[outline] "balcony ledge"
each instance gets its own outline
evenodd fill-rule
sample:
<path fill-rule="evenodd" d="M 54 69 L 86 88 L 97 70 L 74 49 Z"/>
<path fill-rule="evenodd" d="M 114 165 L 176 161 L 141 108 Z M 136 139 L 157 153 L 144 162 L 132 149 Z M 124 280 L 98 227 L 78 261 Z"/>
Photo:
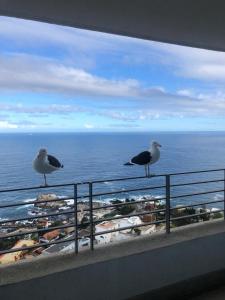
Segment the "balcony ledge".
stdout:
<path fill-rule="evenodd" d="M 111 244 L 97 248 L 94 251 L 88 250 L 83 251 L 77 255 L 73 253 L 65 254 L 57 254 L 35 258 L 17 262 L 13 264 L 0 266 L 0 286 L 7 285 L 33 279 L 42 277 L 64 271 L 80 268 L 89 265 L 103 262 L 120 258 L 148 252 L 152 250 L 158 249 L 193 240 L 202 239 L 208 236 L 225 233 L 225 225 L 224 220 L 214 220 L 206 222 L 194 224 L 173 229 L 170 234 L 160 233 L 156 233 L 150 236 L 141 237 L 137 237 L 131 240 Z"/>

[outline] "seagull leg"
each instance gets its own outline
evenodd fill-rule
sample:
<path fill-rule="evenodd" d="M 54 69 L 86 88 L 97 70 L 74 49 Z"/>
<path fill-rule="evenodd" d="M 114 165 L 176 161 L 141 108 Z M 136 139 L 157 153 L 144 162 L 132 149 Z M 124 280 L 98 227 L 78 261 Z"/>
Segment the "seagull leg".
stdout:
<path fill-rule="evenodd" d="M 154 173 L 150 174 L 150 165 L 148 163 L 148 177 L 151 178 L 149 177 L 154 177 L 156 175 Z"/>
<path fill-rule="evenodd" d="M 147 165 L 145 165 L 145 172 L 146 178 L 148 176 L 147 173 Z"/>
<path fill-rule="evenodd" d="M 47 186 L 46 174 L 44 174 L 45 186 Z"/>

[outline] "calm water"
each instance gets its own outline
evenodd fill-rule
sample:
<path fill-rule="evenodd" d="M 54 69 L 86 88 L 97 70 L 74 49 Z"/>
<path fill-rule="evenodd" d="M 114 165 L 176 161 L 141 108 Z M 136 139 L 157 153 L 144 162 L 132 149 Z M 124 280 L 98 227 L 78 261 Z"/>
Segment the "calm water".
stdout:
<path fill-rule="evenodd" d="M 55 155 L 64 165 L 65 168 L 48 176 L 48 183 L 52 184 L 84 181 L 98 179 L 106 179 L 130 176 L 140 176 L 144 175 L 144 167 L 126 167 L 122 164 L 139 152 L 148 149 L 151 140 L 156 140 L 162 144 L 160 161 L 152 167 L 151 172 L 157 174 L 168 172 L 177 172 L 225 167 L 225 133 L 213 132 L 202 133 L 89 133 L 13 134 L 0 134 L 0 159 L 1 163 L 0 176 L 0 189 L 10 188 L 35 186 L 43 184 L 43 177 L 32 170 L 32 161 L 37 152 L 40 147 L 46 147 L 49 153 Z M 130 187 L 135 187 L 155 185 L 163 183 L 161 179 L 156 179 L 137 181 L 130 183 L 123 182 L 119 183 L 106 183 L 95 187 L 95 191 L 112 191 L 118 189 L 124 189 Z M 38 191 L 28 192 L 0 194 L 0 204 L 36 198 Z M 174 190 L 174 194 L 178 193 L 182 194 L 197 191 L 202 191 L 213 188 L 223 188 L 223 184 L 218 184 L 187 187 Z M 192 180 L 211 178 L 222 178 L 223 173 L 210 175 L 199 175 L 187 177 L 180 177 L 175 180 L 188 182 Z M 21 208 L 10 210 L 8 209 L 0 212 L 0 217 L 7 217 L 17 215 L 22 215 L 26 212 Z M 49 190 L 59 195 L 72 195 L 72 189 L 64 188 L 54 190 Z M 211 200 L 223 197 L 220 194 L 216 193 L 207 197 Z M 201 201 L 204 197 L 192 199 L 187 197 L 184 201 Z M 156 195 L 163 195 L 163 190 L 155 191 L 151 194 Z M 132 196 L 125 193 L 120 196 L 122 198 Z M 176 203 L 183 203 L 184 199 L 178 199 Z M 86 191 L 80 190 L 81 193 Z M 135 196 L 142 195 L 140 193 Z"/>

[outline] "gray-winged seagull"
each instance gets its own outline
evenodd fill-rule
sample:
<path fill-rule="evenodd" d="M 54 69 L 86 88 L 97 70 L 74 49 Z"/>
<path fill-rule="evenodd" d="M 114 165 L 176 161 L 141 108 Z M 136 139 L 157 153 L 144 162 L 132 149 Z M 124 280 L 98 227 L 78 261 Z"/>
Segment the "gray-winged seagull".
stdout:
<path fill-rule="evenodd" d="M 135 156 L 128 162 L 123 165 L 129 166 L 136 165 L 144 165 L 145 167 L 145 173 L 148 178 L 150 175 L 150 173 L 149 166 L 155 163 L 159 160 L 160 156 L 159 146 L 160 147 L 162 146 L 157 142 L 153 141 L 151 145 L 151 148 L 147 151 L 142 152 Z"/>
<path fill-rule="evenodd" d="M 33 169 L 39 173 L 44 175 L 45 185 L 46 186 L 47 186 L 46 175 L 58 170 L 61 168 L 63 168 L 63 166 L 54 156 L 50 155 L 47 154 L 47 150 L 45 149 L 40 149 L 36 157 L 33 162 Z"/>

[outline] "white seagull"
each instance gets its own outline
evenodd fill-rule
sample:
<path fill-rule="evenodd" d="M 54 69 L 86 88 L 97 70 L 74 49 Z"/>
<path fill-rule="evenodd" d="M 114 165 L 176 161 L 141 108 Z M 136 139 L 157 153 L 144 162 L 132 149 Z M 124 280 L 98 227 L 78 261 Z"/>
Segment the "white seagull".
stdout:
<path fill-rule="evenodd" d="M 136 165 L 144 165 L 145 167 L 145 173 L 148 178 L 150 175 L 150 173 L 149 166 L 155 163 L 159 160 L 160 156 L 159 146 L 160 148 L 161 146 L 158 142 L 154 141 L 153 141 L 151 145 L 151 148 L 147 151 L 142 152 L 135 156 L 128 162 L 123 165 L 129 166 Z"/>
<path fill-rule="evenodd" d="M 46 186 L 47 186 L 46 175 L 58 170 L 61 168 L 63 168 L 63 166 L 54 156 L 50 155 L 47 154 L 47 150 L 45 149 L 40 149 L 36 157 L 33 162 L 33 169 L 39 173 L 44 175 L 45 185 Z"/>

